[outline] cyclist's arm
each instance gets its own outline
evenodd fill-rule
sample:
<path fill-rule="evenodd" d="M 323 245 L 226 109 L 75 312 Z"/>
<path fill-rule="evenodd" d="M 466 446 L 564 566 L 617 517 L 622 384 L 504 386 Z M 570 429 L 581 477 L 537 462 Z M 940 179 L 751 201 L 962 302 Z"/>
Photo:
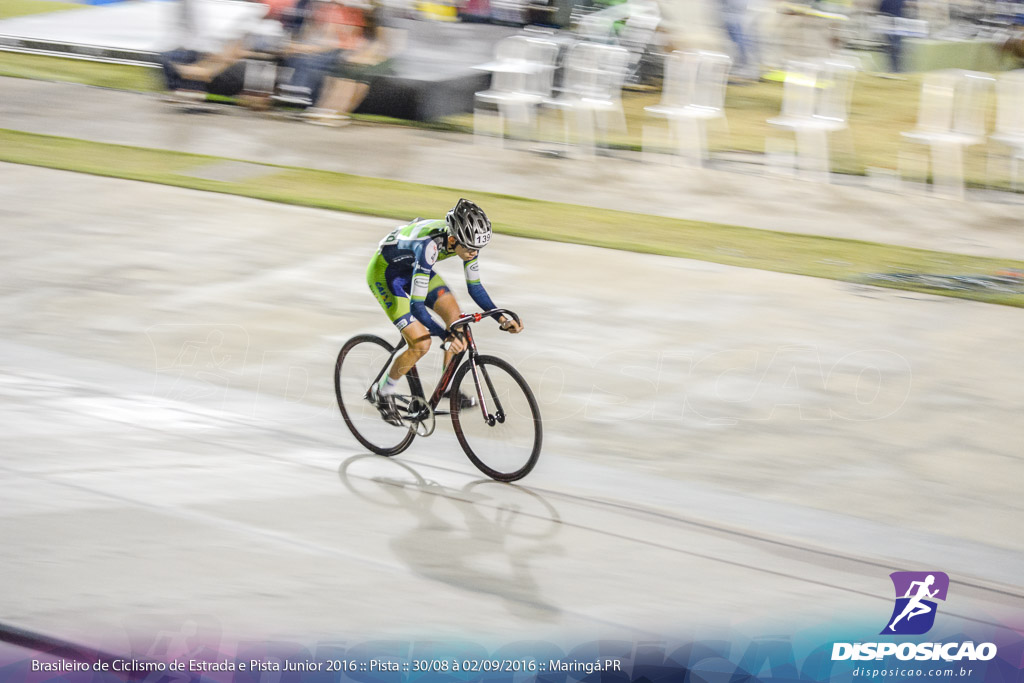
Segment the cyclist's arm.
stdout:
<path fill-rule="evenodd" d="M 410 310 L 414 317 L 426 327 L 431 335 L 442 339 L 446 338 L 447 332 L 431 316 L 425 303 L 425 299 L 429 290 L 429 282 L 433 274 L 432 268 L 437 259 L 437 247 L 432 243 L 428 243 L 422 253 L 417 254 L 416 263 L 412 274 L 410 290 Z"/>
<path fill-rule="evenodd" d="M 478 306 L 484 311 L 496 308 L 480 281 L 479 268 L 479 256 L 469 261 L 464 263 L 464 269 L 468 291 L 471 297 Z"/>

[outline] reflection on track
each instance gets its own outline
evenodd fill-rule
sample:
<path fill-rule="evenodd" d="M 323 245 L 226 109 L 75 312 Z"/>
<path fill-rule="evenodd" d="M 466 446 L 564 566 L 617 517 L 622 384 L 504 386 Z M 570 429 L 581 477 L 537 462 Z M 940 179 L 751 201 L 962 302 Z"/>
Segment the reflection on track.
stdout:
<path fill-rule="evenodd" d="M 562 610 L 542 597 L 542 589 L 531 571 L 531 557 L 540 556 L 549 557 L 564 554 L 564 548 L 554 540 L 561 527 L 561 520 L 555 507 L 541 495 L 524 487 L 481 479 L 470 482 L 460 488 L 452 488 L 426 479 L 413 467 L 402 462 L 373 455 L 360 455 L 345 460 L 339 468 L 339 477 L 347 489 L 360 498 L 374 505 L 401 509 L 416 519 L 417 525 L 394 537 L 389 544 L 396 556 L 414 572 L 426 578 L 465 590 L 503 597 L 511 614 L 552 622 Z"/>

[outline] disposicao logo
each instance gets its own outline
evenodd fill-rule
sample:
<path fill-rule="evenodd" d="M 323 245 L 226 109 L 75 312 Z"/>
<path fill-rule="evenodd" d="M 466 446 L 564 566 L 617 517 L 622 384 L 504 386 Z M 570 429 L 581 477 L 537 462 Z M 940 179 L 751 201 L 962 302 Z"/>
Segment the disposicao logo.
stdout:
<path fill-rule="evenodd" d="M 894 608 L 887 625 L 879 634 L 919 635 L 928 632 L 934 624 L 937 607 L 935 600 L 946 601 L 949 585 L 948 575 L 942 572 L 892 572 L 890 577 L 894 585 L 896 598 Z"/>
<path fill-rule="evenodd" d="M 928 632 L 934 625 L 937 609 L 937 600 L 946 601 L 950 581 L 946 573 L 935 571 L 923 572 L 894 572 L 890 575 L 895 591 L 895 602 L 892 613 L 880 635 L 920 635 Z M 986 661 L 996 657 L 997 649 L 993 643 L 976 643 L 968 642 L 925 642 L 919 643 L 905 642 L 833 643 L 832 660 L 880 660 L 888 656 L 895 656 L 900 660 Z"/>

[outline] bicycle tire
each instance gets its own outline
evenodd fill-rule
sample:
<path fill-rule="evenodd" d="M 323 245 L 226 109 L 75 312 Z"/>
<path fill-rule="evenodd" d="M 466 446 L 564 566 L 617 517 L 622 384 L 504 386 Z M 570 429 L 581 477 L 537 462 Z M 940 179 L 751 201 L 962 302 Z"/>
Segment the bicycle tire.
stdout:
<path fill-rule="evenodd" d="M 509 482 L 521 479 L 531 472 L 539 458 L 543 437 L 542 419 L 535 396 L 523 377 L 511 364 L 497 357 L 482 355 L 476 357 L 476 363 L 481 375 L 482 390 L 489 410 L 494 410 L 493 400 L 496 396 L 506 411 L 506 422 L 489 426 L 485 421 L 479 405 L 461 409 L 461 388 L 464 380 L 470 373 L 472 365 L 469 358 L 457 371 L 452 384 L 450 404 L 451 417 L 457 438 L 468 458 L 483 473 L 496 481 Z M 502 446 L 510 433 L 505 427 L 514 425 L 518 428 L 525 423 L 532 426 L 523 429 L 524 439 L 516 438 L 515 451 L 511 457 L 502 457 L 490 452 Z M 467 393 L 468 397 L 476 395 L 476 383 L 471 378 Z M 480 441 L 476 445 L 469 441 Z M 472 436 L 467 431 L 475 432 Z"/>
<path fill-rule="evenodd" d="M 359 443 L 374 453 L 389 457 L 399 454 L 409 447 L 416 435 L 413 431 L 385 423 L 374 406 L 361 397 L 360 388 L 365 391 L 381 368 L 384 361 L 395 349 L 392 345 L 378 336 L 366 334 L 356 336 L 348 340 L 338 354 L 334 375 L 335 392 L 339 409 L 350 431 Z M 404 377 L 409 395 L 422 397 L 422 390 L 416 369 L 412 368 Z M 362 354 L 370 359 L 360 364 L 356 362 Z"/>

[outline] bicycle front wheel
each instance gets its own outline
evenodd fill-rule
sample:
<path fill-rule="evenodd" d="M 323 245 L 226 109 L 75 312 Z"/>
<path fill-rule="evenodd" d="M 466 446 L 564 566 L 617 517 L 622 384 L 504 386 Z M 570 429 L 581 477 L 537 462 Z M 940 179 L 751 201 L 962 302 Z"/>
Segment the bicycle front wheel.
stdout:
<path fill-rule="evenodd" d="M 347 425 L 355 438 L 369 450 L 380 455 L 393 456 L 407 449 L 416 433 L 405 427 L 394 426 L 384 421 L 376 407 L 366 396 L 371 385 L 386 363 L 394 348 L 385 340 L 373 335 L 361 335 L 351 338 L 342 348 L 337 358 L 334 378 L 338 406 Z M 422 390 L 414 367 L 402 380 L 400 393 L 422 397 Z"/>
<path fill-rule="evenodd" d="M 508 482 L 523 479 L 534 467 L 539 457 L 542 443 L 542 423 L 537 401 L 523 377 L 507 361 L 491 356 L 477 356 L 475 360 L 476 374 L 472 359 L 467 360 L 458 370 L 453 380 L 450 407 L 455 433 L 462 447 L 472 463 L 483 473 L 495 480 Z M 479 405 L 461 407 L 460 394 L 478 399 Z"/>

